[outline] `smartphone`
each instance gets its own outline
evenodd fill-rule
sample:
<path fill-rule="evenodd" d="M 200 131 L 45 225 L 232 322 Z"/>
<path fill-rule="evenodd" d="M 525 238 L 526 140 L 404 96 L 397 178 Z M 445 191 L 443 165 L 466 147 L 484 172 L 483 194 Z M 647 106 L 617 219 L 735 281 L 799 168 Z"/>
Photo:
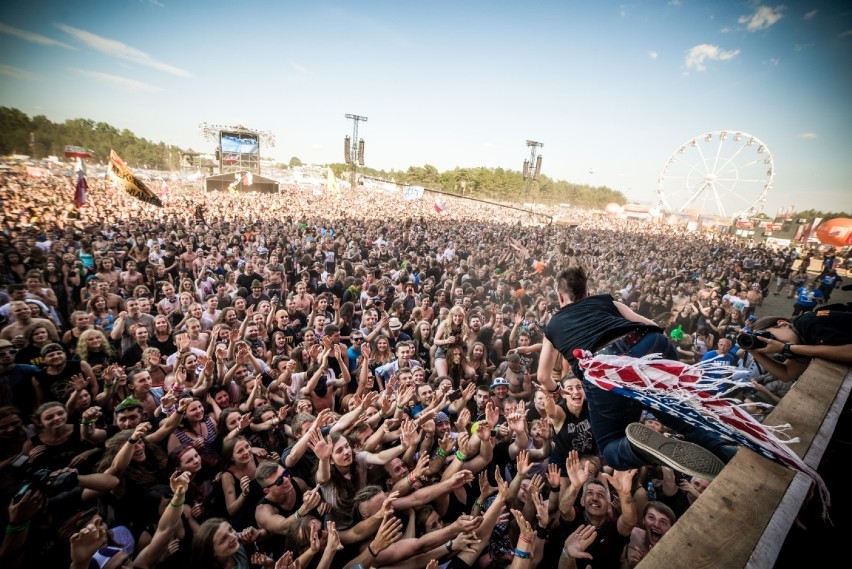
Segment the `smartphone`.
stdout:
<path fill-rule="evenodd" d="M 11 463 L 11 467 L 18 468 L 24 465 L 28 462 L 29 458 L 26 454 L 21 454 Z"/>
<path fill-rule="evenodd" d="M 462 396 L 462 391 L 459 389 L 455 389 L 457 390 L 452 391 L 448 394 L 448 398 L 450 402 L 455 401 L 461 398 Z"/>

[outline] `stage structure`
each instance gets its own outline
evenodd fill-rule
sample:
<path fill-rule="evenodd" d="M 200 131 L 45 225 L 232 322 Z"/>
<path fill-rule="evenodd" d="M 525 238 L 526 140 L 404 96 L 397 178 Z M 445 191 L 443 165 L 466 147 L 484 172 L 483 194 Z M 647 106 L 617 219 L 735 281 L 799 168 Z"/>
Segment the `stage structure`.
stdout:
<path fill-rule="evenodd" d="M 213 140 L 217 142 L 216 156 L 218 163 L 220 175 L 229 174 L 243 174 L 261 175 L 260 165 L 261 148 L 272 148 L 275 144 L 275 136 L 269 131 L 255 130 L 239 125 L 230 126 L 209 124 L 205 122 L 199 125 L 201 138 L 207 140 Z"/>

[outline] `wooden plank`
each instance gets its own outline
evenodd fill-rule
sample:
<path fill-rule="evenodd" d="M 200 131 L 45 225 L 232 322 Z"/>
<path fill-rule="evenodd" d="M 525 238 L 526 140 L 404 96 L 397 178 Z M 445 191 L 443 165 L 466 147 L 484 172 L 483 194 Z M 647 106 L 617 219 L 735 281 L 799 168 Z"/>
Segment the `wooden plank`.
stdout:
<path fill-rule="evenodd" d="M 810 487 L 810 478 L 742 447 L 737 454 L 657 546 L 652 549 L 637 567 L 644 569 L 660 567 L 698 569 L 710 568 L 771 567 L 774 562 Z M 814 360 L 805 372 L 766 420 L 767 425 L 792 424 L 789 435 L 800 439 L 791 445 L 792 450 L 813 467 L 819 464 L 840 412 L 849 394 L 852 372 L 849 367 L 821 360 Z"/>

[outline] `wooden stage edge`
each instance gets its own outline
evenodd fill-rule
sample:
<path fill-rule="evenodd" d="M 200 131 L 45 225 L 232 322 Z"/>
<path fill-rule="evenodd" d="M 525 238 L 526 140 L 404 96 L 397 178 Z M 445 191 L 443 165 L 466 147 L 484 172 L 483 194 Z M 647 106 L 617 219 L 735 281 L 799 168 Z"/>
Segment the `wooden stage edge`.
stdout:
<path fill-rule="evenodd" d="M 773 567 L 797 515 L 811 492 L 811 478 L 741 447 L 737 454 L 657 546 L 653 548 L 637 567 L 641 569 L 666 568 L 702 569 L 716 568 L 735 569 L 739 568 L 764 569 Z M 792 425 L 788 436 L 799 438 L 789 447 L 814 470 L 819 466 L 852 389 L 852 366 L 815 359 L 765 421 L 765 425 Z M 844 516 L 843 507 L 835 503 L 829 515 Z"/>

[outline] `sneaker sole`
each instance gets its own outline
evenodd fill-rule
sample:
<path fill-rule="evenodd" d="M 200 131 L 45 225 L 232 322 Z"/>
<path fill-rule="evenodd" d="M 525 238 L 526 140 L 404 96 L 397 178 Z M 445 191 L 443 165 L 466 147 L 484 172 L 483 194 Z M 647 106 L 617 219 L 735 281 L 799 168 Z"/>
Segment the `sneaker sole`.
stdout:
<path fill-rule="evenodd" d="M 689 475 L 711 480 L 717 476 L 725 466 L 724 462 L 712 453 L 699 445 L 665 436 L 641 423 L 631 423 L 626 430 L 626 436 L 632 445 L 655 458 L 665 465 Z"/>

